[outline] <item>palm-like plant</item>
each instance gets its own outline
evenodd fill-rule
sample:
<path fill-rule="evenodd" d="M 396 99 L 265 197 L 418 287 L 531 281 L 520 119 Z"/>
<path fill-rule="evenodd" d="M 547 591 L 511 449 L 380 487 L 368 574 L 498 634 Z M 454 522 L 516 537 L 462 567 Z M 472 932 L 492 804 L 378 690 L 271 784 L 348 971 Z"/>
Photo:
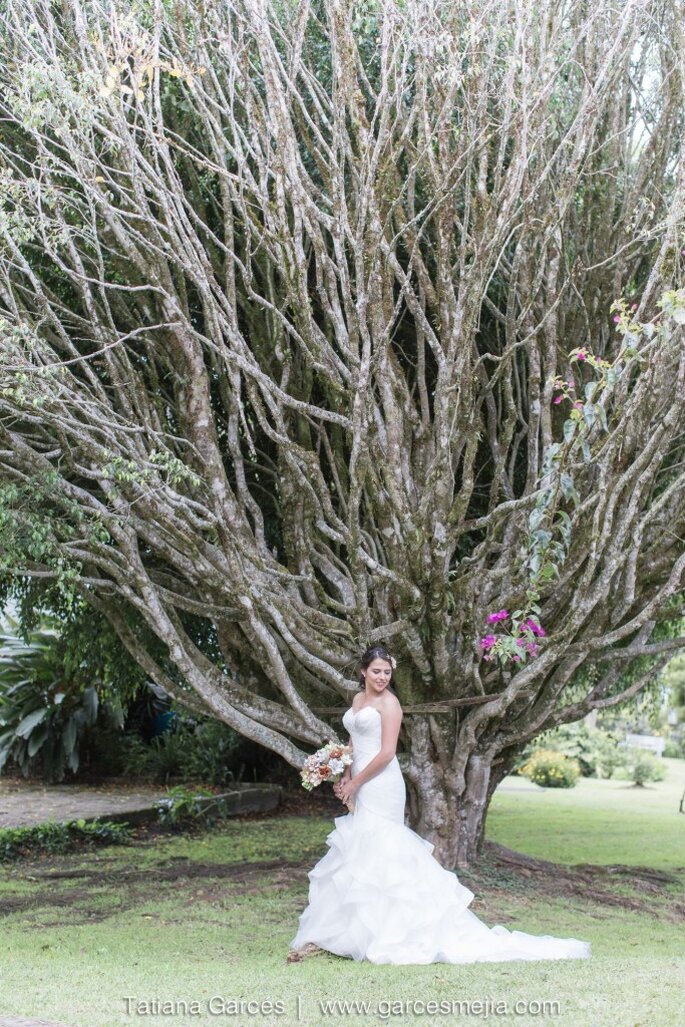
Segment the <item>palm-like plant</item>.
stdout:
<path fill-rule="evenodd" d="M 40 768 L 46 780 L 53 782 L 63 780 L 67 768 L 74 772 L 79 768 L 79 745 L 86 729 L 95 724 L 101 706 L 96 688 L 92 685 L 84 687 L 76 672 L 70 671 L 60 644 L 60 635 L 56 622 L 47 618 L 24 638 L 19 635 L 16 621 L 6 614 L 0 622 L 0 772 L 10 758 L 26 777 Z M 102 709 L 118 727 L 123 726 L 123 712 L 116 702 Z"/>

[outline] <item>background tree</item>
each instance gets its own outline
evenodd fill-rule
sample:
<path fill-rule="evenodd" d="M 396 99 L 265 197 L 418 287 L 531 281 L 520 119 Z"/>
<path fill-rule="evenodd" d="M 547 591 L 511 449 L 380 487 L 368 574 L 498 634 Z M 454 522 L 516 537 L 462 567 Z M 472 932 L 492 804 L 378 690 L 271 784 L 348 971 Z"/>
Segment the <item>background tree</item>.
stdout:
<path fill-rule="evenodd" d="M 264 0 L 98 2 L 2 0 L 1 13 L 0 302 L 4 311 L 0 373 L 0 514 L 5 582 L 36 575 L 104 615 L 145 672 L 170 693 L 197 705 L 296 764 L 332 733 L 326 716 L 356 690 L 355 656 L 380 639 L 398 652 L 397 690 L 408 711 L 401 737 L 412 821 L 447 866 L 467 863 L 478 851 L 488 799 L 521 748 L 539 732 L 624 700 L 650 681 L 675 645 L 685 555 L 683 290 L 683 39 L 679 5 L 672 0 L 408 1 Z"/>

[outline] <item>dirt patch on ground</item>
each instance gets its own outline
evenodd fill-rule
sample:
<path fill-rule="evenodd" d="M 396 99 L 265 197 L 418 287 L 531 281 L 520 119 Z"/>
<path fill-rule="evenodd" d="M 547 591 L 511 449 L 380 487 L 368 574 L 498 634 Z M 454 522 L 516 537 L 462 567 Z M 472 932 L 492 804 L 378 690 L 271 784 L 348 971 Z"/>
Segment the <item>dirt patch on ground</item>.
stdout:
<path fill-rule="evenodd" d="M 25 912 L 28 922 L 40 927 L 49 925 L 51 912 L 57 924 L 68 910 L 69 923 L 92 923 L 172 894 L 187 908 L 200 902 L 223 906 L 240 895 L 307 888 L 307 874 L 316 860 L 299 861 L 279 859 L 234 863 L 193 862 L 184 857 L 173 857 L 142 867 L 122 867 L 118 861 L 100 858 L 97 865 L 76 866 L 74 856 L 51 857 L 49 868 L 36 861 L 12 869 L 12 876 L 23 884 L 21 894 L 0 894 L 0 917 Z M 685 904 L 675 899 L 677 885 L 682 888 L 682 876 L 645 867 L 580 865 L 565 866 L 529 857 L 490 842 L 478 867 L 458 872 L 460 880 L 477 895 L 472 908 L 479 916 L 497 916 L 500 922 L 512 919 L 498 910 L 503 901 L 512 897 L 539 899 L 541 895 L 569 898 L 582 905 L 588 916 L 603 917 L 605 907 L 615 907 L 655 915 L 680 923 L 685 919 Z M 138 845 L 154 844 L 152 838 L 139 837 Z M 257 815 L 247 814 L 244 819 L 254 819 Z M 27 883 L 32 886 L 30 893 L 24 889 Z"/>
<path fill-rule="evenodd" d="M 98 921 L 155 899 L 163 899 L 171 892 L 188 906 L 201 897 L 204 901 L 263 890 L 284 890 L 306 876 L 308 866 L 297 861 L 273 860 L 231 864 L 192 862 L 183 857 L 172 857 L 165 863 L 156 863 L 144 869 L 99 866 L 90 868 L 59 867 L 42 870 L 34 865 L 15 875 L 20 880 L 39 884 L 32 892 L 15 895 L 0 894 L 0 917 L 23 912 L 67 908 L 75 915 L 70 916 L 70 923 Z M 52 857 L 51 862 L 63 862 L 66 857 Z M 63 887 L 64 882 L 73 882 L 75 887 Z M 41 926 L 48 922 L 41 917 Z"/>
<path fill-rule="evenodd" d="M 684 867 L 671 873 L 644 866 L 577 864 L 571 865 L 559 864 L 531 857 L 494 843 L 485 843 L 483 862 L 471 873 L 459 877 L 469 876 L 486 891 L 514 890 L 553 897 L 564 897 L 592 904 L 601 917 L 601 907 L 607 906 L 664 916 L 679 923 L 685 920 L 685 904 L 675 899 L 676 888 L 682 896 Z"/>

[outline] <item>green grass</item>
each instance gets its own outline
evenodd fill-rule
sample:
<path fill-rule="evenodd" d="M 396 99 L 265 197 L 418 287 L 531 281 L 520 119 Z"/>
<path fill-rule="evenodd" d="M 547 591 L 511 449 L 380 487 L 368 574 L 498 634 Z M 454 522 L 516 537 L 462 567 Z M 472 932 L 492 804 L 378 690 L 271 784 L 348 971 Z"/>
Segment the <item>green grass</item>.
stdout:
<path fill-rule="evenodd" d="M 685 788 L 685 760 L 665 759 L 669 774 L 664 781 L 637 788 L 625 781 L 581 778 L 574 789 L 543 789 L 521 777 L 510 777 L 504 780 L 493 797 L 487 821 L 487 838 L 530 855 L 535 855 L 557 862 L 643 865 L 664 869 L 685 866 L 685 816 L 678 812 L 679 802 Z"/>
<path fill-rule="evenodd" d="M 166 837 L 144 844 L 100 849 L 95 853 L 36 859 L 0 871 L 0 911 L 13 897 L 21 903 L 0 920 L 0 1015 L 36 1016 L 82 1027 L 229 1025 L 247 1027 L 323 1027 L 364 1027 L 377 1023 L 436 1025 L 489 1023 L 519 1027 L 670 1027 L 681 1022 L 683 930 L 675 919 L 669 890 L 658 914 L 599 904 L 580 894 L 561 899 L 537 893 L 535 881 L 476 867 L 472 876 L 482 884 L 471 908 L 489 924 L 500 923 L 533 933 L 580 937 L 593 943 L 591 961 L 383 967 L 320 955 L 298 964 L 286 964 L 285 953 L 306 900 L 306 871 L 323 853 L 332 822 L 320 818 L 282 818 L 227 823 L 225 829 L 195 837 Z M 673 804 L 685 763 L 669 760 L 669 779 L 648 789 L 625 790 L 622 783 L 584 781 L 573 791 L 543 790 L 512 778 L 496 794 L 488 826 L 492 840 L 543 858 L 568 862 L 649 864 L 670 869 L 683 866 L 682 829 L 685 819 Z M 155 1000 L 197 1002 L 200 1013 L 148 1015 L 137 1003 Z M 219 1011 L 227 1000 L 283 1003 L 283 1012 L 211 1013 L 210 1002 Z M 472 1015 L 425 1014 L 411 1002 L 471 1002 Z M 319 1004 L 324 999 L 371 1003 L 376 1015 L 352 1012 L 325 1015 Z M 514 1014 L 514 1003 L 559 1002 L 560 1012 Z M 132 1016 L 126 1016 L 126 995 L 135 998 Z M 509 1013 L 496 1015 L 497 1001 L 508 1003 Z M 275 865 L 278 860 L 302 862 L 300 868 Z M 616 885 L 615 893 L 630 892 L 630 885 Z M 273 861 L 268 870 L 258 864 Z"/>

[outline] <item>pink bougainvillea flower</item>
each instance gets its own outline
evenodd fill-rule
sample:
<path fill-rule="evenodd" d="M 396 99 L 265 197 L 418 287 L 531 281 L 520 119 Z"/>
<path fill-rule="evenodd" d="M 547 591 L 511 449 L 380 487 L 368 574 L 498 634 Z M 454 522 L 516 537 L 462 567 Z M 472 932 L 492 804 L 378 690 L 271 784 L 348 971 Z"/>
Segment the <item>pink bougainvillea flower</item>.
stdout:
<path fill-rule="evenodd" d="M 532 655 L 537 655 L 539 648 L 538 644 L 534 642 L 529 642 L 526 647 L 527 651 Z"/>
<path fill-rule="evenodd" d="M 522 646 L 526 645 L 525 639 L 523 638 L 517 638 L 516 641 L 516 645 L 518 646 Z"/>
<path fill-rule="evenodd" d="M 521 660 L 521 656 L 517 655 L 513 655 L 511 659 L 515 662 L 519 662 Z"/>
<path fill-rule="evenodd" d="M 634 312 L 635 311 L 638 309 L 638 305 L 639 304 L 636 303 L 632 304 L 630 309 Z"/>
<path fill-rule="evenodd" d="M 575 386 L 574 380 L 573 379 L 569 379 L 567 383 L 568 387 L 570 388 L 574 388 Z"/>
<path fill-rule="evenodd" d="M 621 318 L 619 315 L 615 315 L 612 320 L 613 320 L 614 323 L 620 323 L 621 319 Z"/>
<path fill-rule="evenodd" d="M 491 624 L 506 620 L 509 615 L 507 609 L 500 609 L 502 610 L 489 614 L 487 617 L 487 623 Z"/>
<path fill-rule="evenodd" d="M 583 409 L 583 403 L 580 401 L 575 401 L 573 405 L 574 409 L 581 410 Z"/>
<path fill-rule="evenodd" d="M 583 361 L 587 359 L 587 354 L 582 350 L 580 350 L 577 355 L 577 360 L 579 361 Z"/>
<path fill-rule="evenodd" d="M 539 637 L 544 637 L 546 633 L 543 627 L 530 618 L 525 621 L 523 626 L 527 628 L 535 635 Z"/>
<path fill-rule="evenodd" d="M 563 398 L 563 394 L 558 394 L 553 398 L 553 402 L 554 404 L 558 404 L 562 402 Z"/>
<path fill-rule="evenodd" d="M 480 641 L 480 645 L 484 650 L 488 650 L 495 645 L 497 640 L 495 635 L 490 634 L 483 637 Z"/>

